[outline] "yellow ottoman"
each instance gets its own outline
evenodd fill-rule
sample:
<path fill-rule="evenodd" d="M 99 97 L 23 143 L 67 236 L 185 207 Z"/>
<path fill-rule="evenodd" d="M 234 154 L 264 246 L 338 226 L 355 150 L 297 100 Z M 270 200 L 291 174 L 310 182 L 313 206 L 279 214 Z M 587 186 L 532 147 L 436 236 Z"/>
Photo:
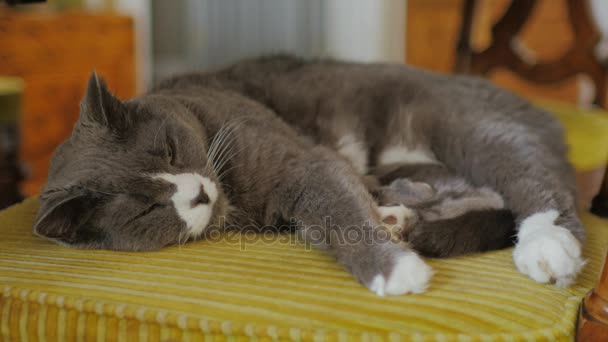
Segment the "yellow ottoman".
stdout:
<path fill-rule="evenodd" d="M 577 170 L 577 184 L 580 209 L 590 210 L 592 200 L 599 191 L 604 177 L 608 160 L 608 113 L 601 110 L 584 110 L 570 104 L 552 100 L 536 100 L 535 104 L 553 113 L 565 128 L 566 140 L 569 147 L 569 158 Z"/>
<path fill-rule="evenodd" d="M 331 255 L 291 242 L 288 235 L 270 238 L 246 236 L 218 242 L 198 242 L 153 253 L 132 253 L 67 249 L 33 236 L 31 230 L 38 204 L 35 198 L 0 213 L 0 341 L 45 340 L 171 341 L 176 340 L 194 341 L 214 339 L 373 340 L 414 341 L 573 340 L 578 305 L 584 294 L 595 285 L 608 241 L 608 222 L 587 214 L 583 215 L 589 238 L 584 254 L 589 261 L 577 283 L 570 290 L 537 284 L 517 272 L 512 262 L 510 249 L 466 257 L 429 261 L 437 272 L 428 291 L 420 295 L 380 298 L 365 289 L 335 263 Z M 566 127 L 571 160 L 582 173 L 605 166 L 608 154 L 608 121 L 600 115 L 586 115 L 567 105 L 544 102 L 540 104 L 553 111 Z"/>
<path fill-rule="evenodd" d="M 577 283 L 570 290 L 537 284 L 517 272 L 511 260 L 511 249 L 467 257 L 429 261 L 437 272 L 428 291 L 424 294 L 379 298 L 364 288 L 334 262 L 332 256 L 289 241 L 289 236 L 253 239 L 248 236 L 217 242 L 198 242 L 153 253 L 132 253 L 68 249 L 33 236 L 31 230 L 38 203 L 35 198 L 0 213 L 0 341 L 46 340 L 173 341 L 178 340 L 191 341 L 236 339 L 353 340 L 431 341 L 573 340 L 578 305 L 584 294 L 594 286 L 608 241 L 608 222 L 589 215 L 582 216 L 589 235 L 585 256 L 589 261 Z"/>

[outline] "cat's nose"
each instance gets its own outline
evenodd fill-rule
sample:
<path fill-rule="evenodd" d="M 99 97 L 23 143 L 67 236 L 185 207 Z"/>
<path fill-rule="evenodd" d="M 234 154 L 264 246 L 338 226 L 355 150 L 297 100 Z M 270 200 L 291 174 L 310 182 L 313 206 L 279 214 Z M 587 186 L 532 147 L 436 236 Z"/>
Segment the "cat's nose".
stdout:
<path fill-rule="evenodd" d="M 191 207 L 193 208 L 199 205 L 203 204 L 207 204 L 211 201 L 205 190 L 203 185 L 201 185 L 200 188 L 198 195 L 191 201 Z"/>

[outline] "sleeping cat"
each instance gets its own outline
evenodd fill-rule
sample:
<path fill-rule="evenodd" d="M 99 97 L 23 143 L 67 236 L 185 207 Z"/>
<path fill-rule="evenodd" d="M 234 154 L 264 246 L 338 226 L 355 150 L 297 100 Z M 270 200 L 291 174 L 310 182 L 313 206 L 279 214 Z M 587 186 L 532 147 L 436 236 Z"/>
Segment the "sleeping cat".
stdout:
<path fill-rule="evenodd" d="M 558 124 L 547 114 L 532 107 L 522 100 L 476 79 L 441 76 L 397 65 L 367 65 L 317 61 L 309 62 L 287 56 L 246 61 L 216 73 L 186 75 L 170 79 L 144 95 L 123 102 L 113 96 L 95 74 L 90 77 L 77 124 L 71 135 L 54 153 L 34 232 L 71 247 L 123 250 L 151 250 L 203 236 L 210 227 L 224 224 L 269 226 L 295 218 L 302 233 L 314 244 L 334 251 L 337 259 L 359 282 L 380 296 L 424 292 L 433 272 L 415 252 L 387 239 L 377 205 L 358 174 L 380 165 L 439 160 L 475 186 L 488 186 L 499 193 L 516 218 L 519 231 L 514 256 L 517 267 L 537 281 L 568 285 L 582 267 L 580 248 L 585 234 L 574 210 L 574 186 L 572 170 L 565 158 L 565 149 Z M 344 242 L 342 236 L 351 226 L 376 239 Z"/>
<path fill-rule="evenodd" d="M 379 185 L 371 189 L 381 207 L 379 209 L 384 223 L 393 230 L 397 240 L 406 241 L 417 251 L 426 256 L 439 257 L 452 256 L 503 248 L 512 244 L 511 237 L 516 234 L 513 214 L 505 207 L 503 198 L 490 188 L 473 186 L 464 179 L 451 173 L 444 165 L 435 162 L 418 164 L 391 164 L 379 167 L 371 171 L 370 175 L 376 177 Z"/>

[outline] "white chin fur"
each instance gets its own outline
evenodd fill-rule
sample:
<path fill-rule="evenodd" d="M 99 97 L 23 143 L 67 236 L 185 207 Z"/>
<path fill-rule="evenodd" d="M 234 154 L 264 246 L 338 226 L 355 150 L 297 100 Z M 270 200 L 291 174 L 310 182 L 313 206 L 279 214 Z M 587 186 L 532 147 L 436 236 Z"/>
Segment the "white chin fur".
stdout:
<path fill-rule="evenodd" d="M 217 185 L 208 178 L 195 173 L 170 174 L 166 173 L 154 175 L 154 178 L 159 178 L 176 185 L 176 190 L 171 199 L 178 215 L 186 223 L 188 230 L 188 236 L 193 237 L 200 236 L 209 223 L 212 215 L 214 205 L 218 197 Z M 209 199 L 209 203 L 199 205 L 192 207 L 192 200 L 198 196 L 200 191 L 202 185 Z"/>
<path fill-rule="evenodd" d="M 557 286 L 564 287 L 568 286 L 573 282 L 585 263 L 581 255 L 581 245 L 568 229 L 554 224 L 559 215 L 555 209 L 544 212 L 534 214 L 524 220 L 521 224 L 518 235 L 518 242 L 513 253 L 514 262 L 521 273 L 525 274 L 539 283 L 555 282 Z"/>

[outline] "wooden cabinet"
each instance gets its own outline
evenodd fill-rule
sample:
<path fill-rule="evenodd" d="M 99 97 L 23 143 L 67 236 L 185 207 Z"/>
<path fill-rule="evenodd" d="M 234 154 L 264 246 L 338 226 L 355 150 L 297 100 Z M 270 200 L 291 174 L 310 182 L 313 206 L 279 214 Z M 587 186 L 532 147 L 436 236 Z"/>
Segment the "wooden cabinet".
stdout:
<path fill-rule="evenodd" d="M 26 180 L 22 185 L 22 191 L 29 196 L 37 193 L 46 180 L 50 157 L 55 149 L 70 133 L 79 113 L 79 102 L 84 93 L 87 78 L 94 69 L 106 80 L 110 88 L 121 98 L 133 97 L 135 90 L 135 60 L 133 22 L 131 18 L 117 15 L 96 15 L 77 12 L 58 13 L 44 12 L 23 12 L 0 8 L 0 75 L 17 76 L 25 81 L 22 117 L 20 123 L 21 139 L 19 156 L 27 171 Z"/>
<path fill-rule="evenodd" d="M 462 0 L 407 0 L 406 37 L 406 63 L 415 66 L 435 71 L 446 73 L 452 72 L 455 61 L 456 47 L 461 21 Z"/>

